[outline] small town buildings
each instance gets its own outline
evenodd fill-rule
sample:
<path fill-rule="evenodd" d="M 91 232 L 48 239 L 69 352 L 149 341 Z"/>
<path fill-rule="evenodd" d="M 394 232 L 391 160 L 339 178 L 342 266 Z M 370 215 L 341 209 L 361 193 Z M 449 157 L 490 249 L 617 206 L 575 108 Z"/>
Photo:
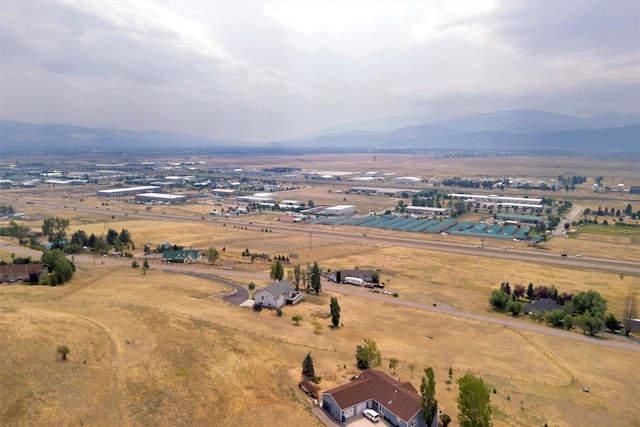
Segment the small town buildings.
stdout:
<path fill-rule="evenodd" d="M 0 265 L 0 282 L 6 283 L 21 282 L 27 282 L 36 283 L 43 278 L 49 273 L 48 267 L 42 263 L 31 263 L 27 264 L 16 264 Z"/>
<path fill-rule="evenodd" d="M 422 413 L 421 394 L 408 382 L 402 382 L 383 372 L 375 370 L 365 370 L 360 375 L 350 382 L 326 391 L 322 393 L 322 408 L 339 422 L 344 423 L 356 415 L 361 414 L 367 409 L 374 409 L 381 417 L 386 419 L 393 425 L 404 427 L 438 427 L 438 415 L 431 426 L 426 426 Z"/>
<path fill-rule="evenodd" d="M 200 260 L 202 254 L 197 250 L 167 250 L 162 253 L 162 262 L 173 263 L 194 263 Z"/>
<path fill-rule="evenodd" d="M 255 292 L 254 298 L 255 304 L 253 305 L 278 309 L 287 304 L 295 304 L 301 301 L 301 293 L 295 291 L 293 286 L 286 280 L 281 280 Z"/>
<path fill-rule="evenodd" d="M 636 195 L 640 194 L 640 186 L 637 186 L 631 185 L 629 191 L 630 194 L 634 194 Z"/>

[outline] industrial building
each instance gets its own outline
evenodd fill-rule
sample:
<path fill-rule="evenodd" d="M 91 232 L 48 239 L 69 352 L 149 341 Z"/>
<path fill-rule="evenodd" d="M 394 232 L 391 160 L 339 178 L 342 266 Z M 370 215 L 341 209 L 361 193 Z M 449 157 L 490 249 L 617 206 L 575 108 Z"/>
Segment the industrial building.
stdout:
<path fill-rule="evenodd" d="M 335 205 L 337 206 L 328 207 L 324 210 L 325 215 L 334 216 L 338 216 L 349 215 L 355 213 L 356 209 L 354 205 Z"/>
<path fill-rule="evenodd" d="M 120 197 L 133 195 L 143 193 L 156 191 L 160 189 L 160 186 L 142 186 L 138 187 L 118 188 L 102 190 L 97 191 L 97 196 L 110 197 Z"/>
<path fill-rule="evenodd" d="M 140 194 L 135 194 L 135 202 L 146 203 L 159 203 L 168 204 L 179 203 L 183 203 L 187 201 L 189 197 L 185 195 L 167 194 L 161 193 L 144 193 Z"/>
<path fill-rule="evenodd" d="M 399 177 L 394 179 L 395 184 L 406 185 L 413 185 L 418 184 L 422 182 L 422 179 L 417 177 L 411 177 L 408 176 L 404 177 Z"/>
<path fill-rule="evenodd" d="M 542 210 L 542 198 L 527 198 L 503 196 L 491 195 L 484 195 L 456 193 L 451 193 L 447 196 L 453 199 L 459 199 L 464 201 L 484 204 L 489 205 L 500 205 L 504 207 L 509 207 L 528 208 L 536 210 Z"/>
<path fill-rule="evenodd" d="M 426 216 L 431 217 L 448 217 L 451 211 L 447 208 L 428 207 L 418 206 L 406 206 L 405 209 L 405 213 L 410 214 L 414 214 Z"/>

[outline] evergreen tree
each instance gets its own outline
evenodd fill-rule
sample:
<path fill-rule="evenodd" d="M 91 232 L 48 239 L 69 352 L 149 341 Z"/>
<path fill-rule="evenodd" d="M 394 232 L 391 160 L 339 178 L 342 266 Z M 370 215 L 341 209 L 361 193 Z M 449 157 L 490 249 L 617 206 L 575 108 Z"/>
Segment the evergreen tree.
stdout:
<path fill-rule="evenodd" d="M 529 283 L 529 284 L 527 288 L 526 295 L 527 299 L 528 299 L 531 301 L 535 299 L 535 290 L 533 284 L 534 283 Z"/>
<path fill-rule="evenodd" d="M 340 311 L 341 309 L 337 299 L 337 297 L 331 297 L 330 304 L 330 309 L 331 315 L 332 325 L 334 328 L 338 327 L 338 326 L 340 322 Z"/>
<path fill-rule="evenodd" d="M 313 378 L 315 375 L 313 360 L 309 352 L 303 361 L 302 366 L 302 375 L 308 378 Z"/>
<path fill-rule="evenodd" d="M 422 396 L 423 416 L 427 426 L 432 426 L 434 420 L 437 416 L 437 401 L 435 398 L 435 377 L 433 368 L 429 367 L 424 370 L 425 374 L 422 379 L 420 390 Z"/>
<path fill-rule="evenodd" d="M 310 284 L 312 288 L 315 292 L 317 294 L 319 294 L 321 290 L 321 271 L 316 261 L 313 266 L 311 271 Z"/>

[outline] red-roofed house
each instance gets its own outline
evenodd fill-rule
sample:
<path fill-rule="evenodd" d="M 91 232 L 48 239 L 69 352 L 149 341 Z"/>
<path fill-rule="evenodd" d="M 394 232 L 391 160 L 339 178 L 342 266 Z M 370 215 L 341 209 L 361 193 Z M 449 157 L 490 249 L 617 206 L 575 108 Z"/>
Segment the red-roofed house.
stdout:
<path fill-rule="evenodd" d="M 42 263 L 31 263 L 27 264 L 16 264 L 0 265 L 0 282 L 27 282 L 36 283 L 46 275 L 49 271 L 47 266 Z"/>
<path fill-rule="evenodd" d="M 357 378 L 350 382 L 326 391 L 322 393 L 322 407 L 338 421 L 343 422 L 367 409 L 372 409 L 395 425 L 403 427 L 427 427 L 422 414 L 421 394 L 408 382 L 401 382 L 386 373 L 375 370 L 365 370 Z M 436 417 L 431 427 L 437 427 L 438 421 Z"/>

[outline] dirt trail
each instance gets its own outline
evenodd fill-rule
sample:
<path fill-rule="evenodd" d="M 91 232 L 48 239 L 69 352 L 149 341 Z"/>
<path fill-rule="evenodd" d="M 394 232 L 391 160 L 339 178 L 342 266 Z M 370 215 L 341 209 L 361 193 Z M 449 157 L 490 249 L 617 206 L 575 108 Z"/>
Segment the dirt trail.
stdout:
<path fill-rule="evenodd" d="M 114 384 L 114 397 L 118 404 L 118 425 L 123 426 L 130 426 L 130 419 L 127 407 L 127 395 L 120 360 L 123 350 L 115 333 L 105 325 L 93 319 L 74 313 L 72 315 L 89 323 L 95 326 L 99 329 L 110 344 L 112 356 L 111 361 L 112 376 Z"/>

